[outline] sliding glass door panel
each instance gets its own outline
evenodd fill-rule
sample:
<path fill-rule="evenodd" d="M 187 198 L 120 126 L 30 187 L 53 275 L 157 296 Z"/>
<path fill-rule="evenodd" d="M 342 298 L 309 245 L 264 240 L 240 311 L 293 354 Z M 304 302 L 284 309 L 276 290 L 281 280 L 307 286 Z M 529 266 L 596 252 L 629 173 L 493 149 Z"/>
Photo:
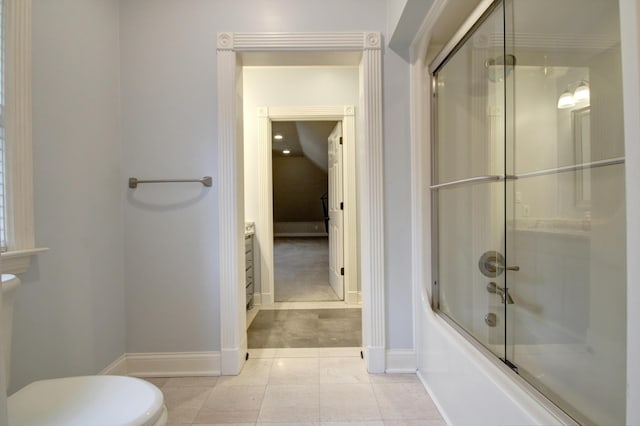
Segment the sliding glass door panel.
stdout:
<path fill-rule="evenodd" d="M 618 3 L 614 0 L 507 0 L 493 2 L 484 13 L 474 14 L 475 22 L 454 48 L 438 56 L 443 62 L 432 65 L 434 96 L 432 173 L 434 256 L 434 307 L 473 339 L 481 343 L 554 404 L 578 422 L 586 424 L 625 424 L 626 398 L 626 242 L 623 113 Z"/>

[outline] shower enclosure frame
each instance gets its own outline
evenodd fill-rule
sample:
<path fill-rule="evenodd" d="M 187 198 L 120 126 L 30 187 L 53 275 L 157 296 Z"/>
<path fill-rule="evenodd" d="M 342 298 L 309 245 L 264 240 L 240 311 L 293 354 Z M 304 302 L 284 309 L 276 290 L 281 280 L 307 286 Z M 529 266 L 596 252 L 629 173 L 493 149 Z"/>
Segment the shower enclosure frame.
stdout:
<path fill-rule="evenodd" d="M 508 167 L 507 153 L 513 157 L 513 152 L 508 153 L 507 142 L 508 138 L 505 133 L 504 145 L 505 153 L 503 174 L 479 176 L 443 183 L 438 182 L 439 171 L 437 138 L 438 140 L 438 72 L 457 52 L 474 33 L 476 28 L 483 24 L 487 18 L 500 7 L 506 8 L 506 0 L 483 0 L 445 46 L 427 66 L 431 86 L 430 113 L 431 123 L 430 127 L 431 183 L 430 189 L 431 231 L 431 291 L 430 304 L 435 313 L 457 331 L 480 352 L 511 377 L 533 397 L 562 422 L 566 424 L 577 424 L 575 418 L 568 414 L 537 388 L 519 375 L 517 367 L 509 361 L 506 313 L 508 304 L 504 303 L 505 319 L 504 358 L 498 356 L 487 347 L 473 334 L 440 310 L 440 238 L 439 221 L 440 211 L 439 190 L 444 187 L 480 182 L 503 182 L 505 210 L 503 219 L 507 221 L 508 216 L 506 204 L 515 193 L 509 195 L 509 182 L 517 179 L 515 171 Z M 559 168 L 554 171 L 578 171 L 597 167 L 624 163 L 624 156 L 608 160 Z M 507 20 L 503 12 L 504 42 L 502 46 L 504 57 L 507 58 Z M 520 177 L 540 176 L 554 172 L 553 170 L 543 170 L 539 172 L 525 173 Z M 505 221 L 503 238 L 505 251 L 509 251 L 507 226 Z M 503 101 L 506 107 L 507 100 L 506 77 L 508 73 L 504 66 L 505 80 L 505 89 Z M 505 118 L 503 132 L 508 132 L 509 126 Z M 508 296 L 508 287 L 505 280 L 505 296 Z M 505 107 L 504 116 L 508 113 Z"/>

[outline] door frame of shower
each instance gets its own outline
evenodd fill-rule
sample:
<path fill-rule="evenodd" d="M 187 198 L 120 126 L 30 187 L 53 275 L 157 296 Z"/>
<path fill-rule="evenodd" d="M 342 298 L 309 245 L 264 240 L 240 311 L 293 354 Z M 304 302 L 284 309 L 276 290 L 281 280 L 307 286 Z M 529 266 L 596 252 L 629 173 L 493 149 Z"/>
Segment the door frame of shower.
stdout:
<path fill-rule="evenodd" d="M 358 52 L 360 56 L 360 92 L 358 146 L 358 172 L 357 181 L 360 206 L 358 214 L 360 245 L 360 275 L 362 286 L 363 348 L 367 370 L 372 373 L 384 373 L 386 365 L 386 338 L 384 270 L 383 149 L 382 144 L 382 39 L 380 32 L 282 33 L 245 33 L 223 32 L 217 34 L 218 152 L 218 195 L 220 318 L 220 367 L 222 375 L 237 375 L 244 364 L 247 351 L 244 277 L 244 225 L 242 103 L 242 52 L 282 53 L 287 52 Z"/>
<path fill-rule="evenodd" d="M 467 347 L 475 349 L 487 362 L 482 364 L 490 367 L 494 373 L 512 381 L 501 384 L 510 390 L 513 398 L 534 400 L 554 418 L 564 424 L 576 424 L 574 419 L 569 416 L 543 394 L 513 371 L 493 353 L 476 340 L 473 336 L 446 316 L 440 313 L 435 304 L 438 300 L 438 288 L 435 284 L 438 275 L 437 256 L 437 215 L 433 213 L 438 204 L 429 187 L 434 184 L 435 175 L 432 170 L 432 160 L 435 155 L 433 140 L 436 130 L 432 123 L 435 116 L 433 71 L 451 55 L 478 21 L 497 4 L 505 0 L 480 0 L 473 12 L 454 34 L 451 39 L 435 56 L 428 58 L 433 27 L 448 5 L 449 0 L 436 0 L 424 20 L 416 36 L 410 46 L 411 170 L 411 218 L 413 230 L 412 235 L 412 271 L 414 311 L 414 340 L 419 370 L 425 354 L 421 354 L 423 325 L 418 321 L 420 311 L 424 309 L 425 304 L 431 307 L 437 319 L 446 324 L 463 337 Z M 425 262 L 425 258 L 433 260 Z"/>

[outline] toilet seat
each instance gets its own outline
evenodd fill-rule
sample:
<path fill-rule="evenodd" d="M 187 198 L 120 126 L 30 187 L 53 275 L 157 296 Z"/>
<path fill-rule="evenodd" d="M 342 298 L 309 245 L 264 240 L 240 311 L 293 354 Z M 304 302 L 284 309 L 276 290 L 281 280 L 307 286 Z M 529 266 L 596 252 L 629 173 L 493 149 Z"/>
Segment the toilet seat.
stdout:
<path fill-rule="evenodd" d="M 163 403 L 163 396 L 159 389 L 150 383 L 137 378 L 118 376 L 83 376 L 39 381 L 31 383 L 8 398 L 9 426 L 99 426 L 154 426 L 166 423 L 166 408 Z"/>

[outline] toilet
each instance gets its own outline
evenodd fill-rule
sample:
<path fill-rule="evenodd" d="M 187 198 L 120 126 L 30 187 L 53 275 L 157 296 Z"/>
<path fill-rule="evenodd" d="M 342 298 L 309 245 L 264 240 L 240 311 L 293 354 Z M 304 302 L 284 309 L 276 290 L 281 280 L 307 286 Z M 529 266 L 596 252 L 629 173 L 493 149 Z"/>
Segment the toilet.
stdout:
<path fill-rule="evenodd" d="M 102 376 L 83 376 L 37 381 L 26 386 L 7 398 L 9 426 L 164 426 L 167 421 L 167 411 L 161 391 L 155 385 L 140 379 L 130 377 L 106 375 Z M 9 378 L 12 315 L 14 294 L 21 281 L 13 275 L 2 273 L 2 313 L 1 322 L 4 353 L 5 378 Z"/>

